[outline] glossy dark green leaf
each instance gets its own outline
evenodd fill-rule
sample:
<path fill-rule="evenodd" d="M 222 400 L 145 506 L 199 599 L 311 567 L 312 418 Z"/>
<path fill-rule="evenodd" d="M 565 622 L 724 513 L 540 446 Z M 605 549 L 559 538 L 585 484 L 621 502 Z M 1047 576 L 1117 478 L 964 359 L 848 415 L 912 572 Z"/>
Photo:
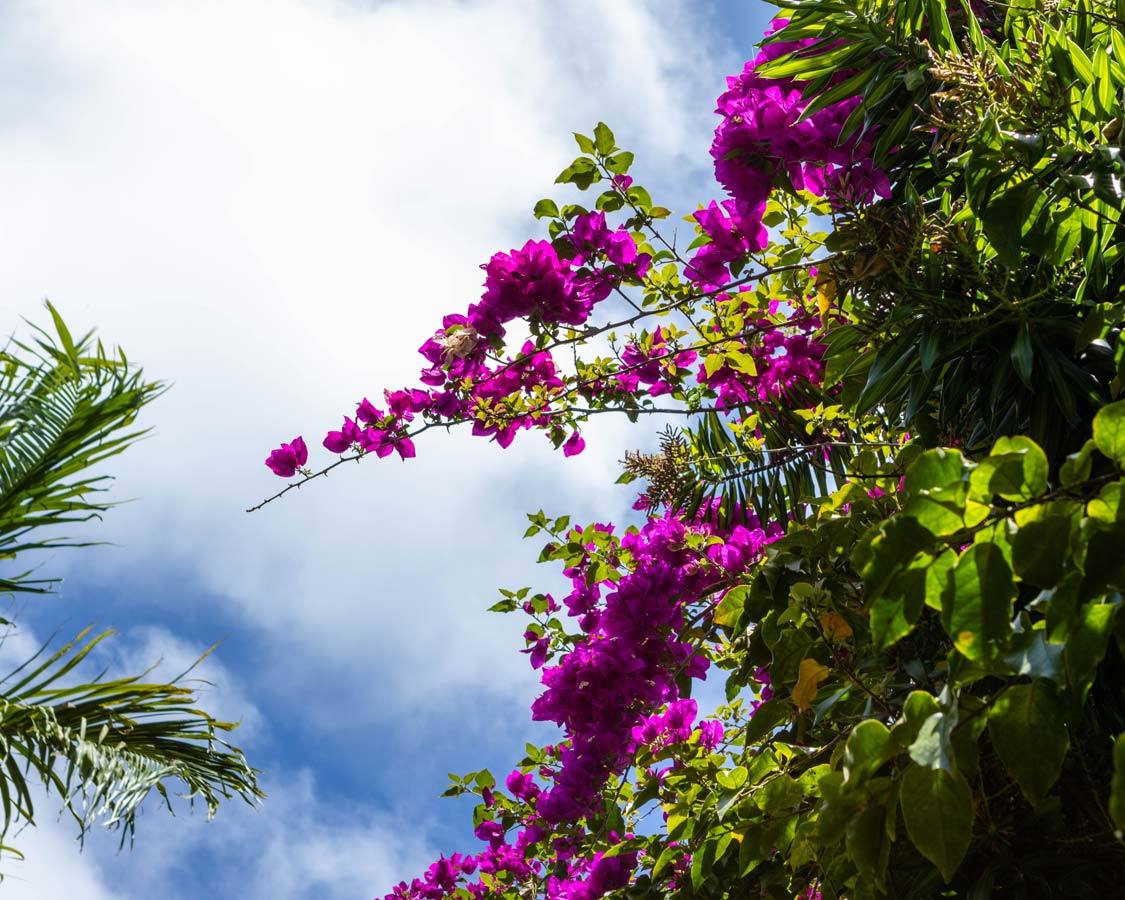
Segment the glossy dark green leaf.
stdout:
<path fill-rule="evenodd" d="M 892 739 L 890 730 L 881 722 L 873 719 L 867 719 L 856 725 L 852 730 L 845 744 L 843 759 L 843 770 L 846 784 L 853 784 L 873 775 L 878 769 L 898 753 L 898 747 Z"/>
<path fill-rule="evenodd" d="M 1029 522 L 1019 529 L 1012 539 L 1012 566 L 1016 574 L 1022 579 L 1043 588 L 1054 587 L 1061 579 L 1071 555 L 1069 543 L 1072 525 L 1070 517 L 1054 515 Z"/>
<path fill-rule="evenodd" d="M 930 716 L 939 711 L 940 707 L 935 697 L 925 691 L 915 690 L 909 694 L 903 706 L 903 718 L 892 728 L 892 736 L 897 744 L 904 749 L 908 749 L 917 737 L 923 725 Z"/>
<path fill-rule="evenodd" d="M 904 822 L 909 836 L 922 855 L 935 865 L 948 883 L 964 857 L 972 838 L 973 813 L 971 791 L 962 778 L 943 769 L 935 769 L 912 765 L 903 774 L 900 800 Z"/>
<path fill-rule="evenodd" d="M 958 722 L 955 710 L 933 712 L 923 721 L 914 740 L 908 749 L 911 759 L 920 766 L 943 769 L 950 772 L 956 771 L 953 760 L 952 733 Z"/>
<path fill-rule="evenodd" d="M 880 593 L 869 607 L 869 618 L 873 643 L 880 648 L 887 647 L 909 634 L 922 610 L 926 594 L 926 568 L 912 564 L 892 578 L 886 589 Z M 916 558 L 932 562 L 933 557 L 928 554 L 919 554 Z"/>
<path fill-rule="evenodd" d="M 1034 362 L 1035 358 L 1033 345 L 1028 324 L 1025 320 L 1018 328 L 1015 341 L 1010 352 L 1010 356 L 1013 367 L 1023 384 L 1029 388 L 1033 387 Z"/>
<path fill-rule="evenodd" d="M 1105 654 L 1118 605 L 1107 603 L 1091 603 L 1084 606 L 1079 610 L 1075 623 L 1067 638 L 1063 656 L 1064 665 L 1072 694 L 1079 704 L 1083 703 L 1093 681 L 1097 668 Z"/>
<path fill-rule="evenodd" d="M 882 523 L 858 543 L 852 555 L 852 562 L 864 581 L 869 600 L 879 596 L 887 587 L 890 581 L 909 565 L 916 555 L 933 544 L 934 536 L 914 519 L 906 516 L 898 516 Z"/>
<path fill-rule="evenodd" d="M 1002 262 L 1010 267 L 1018 264 L 1022 227 L 1035 192 L 1039 190 L 1036 183 L 1030 179 L 1017 184 L 991 199 L 979 213 L 984 230 Z M 1021 334 L 1027 329 L 1024 324 Z M 1013 349 L 1013 359 L 1017 353 Z M 1021 366 L 1017 362 L 1017 372 Z"/>
<path fill-rule="evenodd" d="M 994 654 L 998 644 L 1008 637 L 1012 602 L 1015 591 L 1011 571 L 1000 550 L 991 544 L 974 544 L 960 556 L 949 577 L 943 597 L 943 623 L 956 648 L 970 660 L 982 660 Z"/>
<path fill-rule="evenodd" d="M 1046 681 L 1036 679 L 1029 683 L 1009 686 L 994 702 L 988 716 L 988 730 L 993 745 L 1009 773 L 1033 805 L 1038 805 L 1057 779 L 1070 744 L 1063 707 L 1052 686 Z"/>
<path fill-rule="evenodd" d="M 1059 682 L 1064 681 L 1064 673 L 1062 657 L 1063 644 L 1048 641 L 1046 630 L 1041 628 L 1034 629 L 1025 622 L 1024 631 L 1012 634 L 1008 647 L 1003 656 L 1003 662 L 1015 675 L 1037 677 Z"/>
<path fill-rule="evenodd" d="M 848 854 L 864 877 L 877 882 L 882 880 L 889 861 L 891 846 L 886 830 L 887 809 L 884 803 L 872 800 L 871 804 L 848 823 L 845 832 L 845 846 Z"/>

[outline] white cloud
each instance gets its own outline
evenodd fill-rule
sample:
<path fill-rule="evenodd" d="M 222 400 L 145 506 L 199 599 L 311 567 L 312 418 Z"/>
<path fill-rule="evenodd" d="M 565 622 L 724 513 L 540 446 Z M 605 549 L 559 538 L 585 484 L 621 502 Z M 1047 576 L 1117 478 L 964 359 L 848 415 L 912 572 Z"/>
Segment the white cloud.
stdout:
<path fill-rule="evenodd" d="M 524 698 L 531 689 L 521 657 L 509 651 L 517 631 L 480 615 L 496 585 L 527 581 L 535 549 L 518 544 L 523 510 L 546 499 L 582 510 L 607 510 L 613 462 L 631 441 L 621 423 L 600 423 L 587 455 L 564 465 L 533 436 L 506 453 L 460 436 L 427 435 L 416 464 L 374 463 L 338 475 L 249 518 L 240 509 L 277 486 L 260 461 L 270 446 L 300 430 L 314 440 L 362 395 L 410 382 L 420 359 L 412 351 L 444 311 L 462 309 L 479 293 L 479 262 L 535 232 L 527 209 L 573 152 L 568 131 L 606 117 L 651 174 L 702 154 L 718 69 L 699 64 L 706 42 L 685 56 L 684 33 L 695 21 L 674 4 L 412 3 L 356 4 L 247 0 L 239 3 L 33 3 L 8 5 L 3 36 L 8 82 L 0 147 L 15 172 L 0 218 L 9 242 L 0 264 L 0 293 L 11 312 L 32 313 L 34 298 L 48 293 L 77 326 L 93 325 L 174 387 L 149 413 L 158 433 L 119 464 L 120 493 L 143 501 L 113 513 L 103 532 L 125 546 L 81 558 L 108 577 L 181 567 L 222 606 L 285 647 L 299 646 L 306 674 L 342 666 L 361 674 L 376 695 L 408 699 L 484 682 Z"/>
<path fill-rule="evenodd" d="M 314 728 L 340 717 L 424 731 L 433 717 L 460 713 L 467 692 L 489 692 L 513 710 L 499 721 L 465 718 L 466 737 L 522 727 L 535 678 L 518 652 L 520 624 L 483 613 L 497 587 L 548 582 L 553 573 L 532 566 L 539 546 L 520 542 L 524 511 L 539 507 L 591 516 L 619 513 L 629 489 L 610 487 L 622 449 L 643 440 L 622 422 L 592 422 L 586 454 L 566 463 L 533 434 L 506 451 L 463 435 L 426 434 L 413 463 L 373 462 L 334 475 L 249 517 L 241 509 L 278 487 L 261 462 L 270 447 L 302 430 L 311 444 L 363 395 L 412 382 L 421 361 L 413 351 L 445 312 L 464 309 L 479 293 L 481 261 L 540 233 L 528 210 L 576 151 L 569 135 L 603 118 L 636 154 L 639 180 L 673 187 L 667 206 L 694 199 L 687 184 L 705 178 L 712 102 L 734 60 L 722 54 L 696 11 L 675 2 L 424 1 L 371 3 L 294 0 L 160 2 L 29 0 L 0 7 L 0 155 L 9 174 L 0 211 L 0 308 L 7 326 L 48 294 L 77 330 L 93 326 L 174 388 L 148 411 L 157 433 L 114 463 L 118 496 L 141 499 L 110 514 L 98 534 L 119 546 L 53 556 L 50 568 L 69 571 L 63 599 L 127 585 L 135 621 L 176 621 L 189 603 L 194 622 L 235 621 L 241 643 L 257 647 L 255 671 L 220 671 L 218 701 L 235 716 L 299 695 Z M 282 882 L 322 867 L 325 881 L 360 897 L 415 867 L 415 847 L 399 838 L 420 828 L 354 811 L 358 827 L 291 802 L 311 838 L 293 848 L 277 825 L 278 807 L 247 830 L 246 896 L 299 897 Z M 112 896 L 67 889 L 63 869 L 26 868 L 29 896 Z M 193 649 L 162 629 L 140 655 L 178 658 Z M 66 606 L 67 623 L 102 618 L 98 610 Z M 57 836 L 45 828 L 36 856 L 56 857 Z"/>
<path fill-rule="evenodd" d="M 67 831 L 67 823 L 46 816 L 41 827 L 29 828 L 9 837 L 9 842 L 25 855 L 25 859 L 17 860 L 9 856 L 0 859 L 0 871 L 3 875 L 3 890 L 7 897 L 29 900 L 127 900 L 126 896 L 116 892 L 104 882 L 97 865 L 90 855 L 80 853 L 72 831 Z"/>
<path fill-rule="evenodd" d="M 146 900 L 157 884 L 166 900 L 194 900 L 202 886 L 211 884 L 223 895 L 249 900 L 329 900 L 364 897 L 425 867 L 436 854 L 425 841 L 434 824 L 423 813 L 404 820 L 401 813 L 384 811 L 369 805 L 324 797 L 308 767 L 282 768 L 261 776 L 268 797 L 259 808 L 233 800 L 222 807 L 216 819 L 208 822 L 200 809 L 175 800 L 176 817 L 170 817 L 156 798 L 149 798 L 139 818 L 135 847 L 117 853 L 120 833 L 95 827 L 87 834 L 85 852 L 80 853 L 75 824 L 62 813 L 58 797 L 35 789 L 37 825 L 13 831 L 4 841 L 24 855 L 23 861 L 6 853 L 0 859 L 6 897 L 51 900 L 78 896 L 85 900 Z M 174 678 L 196 663 L 206 648 L 192 645 L 161 628 L 139 626 L 102 644 L 96 658 L 74 673 L 72 680 L 103 671 L 108 678 L 149 670 L 152 680 Z M 269 740 L 260 711 L 242 692 L 241 680 L 212 654 L 192 670 L 191 678 L 200 695 L 200 704 L 219 717 L 243 717 L 238 743 L 256 749 Z M 6 671 L 30 658 L 44 643 L 30 628 L 10 632 L 0 644 L 0 668 Z"/>
<path fill-rule="evenodd" d="M 229 805 L 210 823 L 198 811 L 173 818 L 153 805 L 139 824 L 135 846 L 117 853 L 119 835 L 115 832 L 92 832 L 80 854 L 71 822 L 51 816 L 52 798 L 40 798 L 40 823 L 9 838 L 26 857 L 22 862 L 6 856 L 0 863 L 5 897 L 14 900 L 147 900 L 155 895 L 167 900 L 196 900 L 204 889 L 209 896 L 257 900 L 354 900 L 371 896 L 428 865 L 438 853 L 424 842 L 426 820 L 399 818 L 361 806 L 326 800 L 308 770 L 299 770 L 269 781 L 270 798 L 263 810 Z"/>

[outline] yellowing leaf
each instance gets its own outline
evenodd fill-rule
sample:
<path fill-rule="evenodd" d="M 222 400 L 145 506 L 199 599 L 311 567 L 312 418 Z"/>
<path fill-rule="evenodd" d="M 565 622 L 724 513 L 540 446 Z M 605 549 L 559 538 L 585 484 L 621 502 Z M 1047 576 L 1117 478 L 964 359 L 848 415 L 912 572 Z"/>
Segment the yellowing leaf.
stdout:
<path fill-rule="evenodd" d="M 756 363 L 753 357 L 746 353 L 739 351 L 729 351 L 725 356 L 727 362 L 735 369 L 751 376 L 757 376 L 757 371 Z"/>
<path fill-rule="evenodd" d="M 816 695 L 820 684 L 828 677 L 830 670 L 814 659 L 807 658 L 800 661 L 798 680 L 791 695 L 800 712 L 808 709 Z"/>
<path fill-rule="evenodd" d="M 833 639 L 838 642 L 842 642 L 853 635 L 853 630 L 849 624 L 842 615 L 835 611 L 831 611 L 822 614 L 819 618 L 820 624 L 826 631 L 830 633 Z"/>
<path fill-rule="evenodd" d="M 726 361 L 725 357 L 720 354 L 714 354 L 707 356 L 704 360 L 705 375 L 709 378 L 715 374 L 718 370 L 722 368 Z"/>
<path fill-rule="evenodd" d="M 832 278 L 827 278 L 823 280 L 818 280 L 817 289 L 817 304 L 819 312 L 823 316 L 829 311 L 836 297 L 836 283 Z"/>

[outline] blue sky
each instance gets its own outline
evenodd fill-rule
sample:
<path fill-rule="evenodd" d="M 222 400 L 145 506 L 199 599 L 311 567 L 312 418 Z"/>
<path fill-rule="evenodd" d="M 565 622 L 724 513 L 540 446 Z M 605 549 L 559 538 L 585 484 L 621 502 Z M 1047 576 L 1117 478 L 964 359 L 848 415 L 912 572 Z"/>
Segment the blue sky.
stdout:
<path fill-rule="evenodd" d="M 427 435 L 414 462 L 363 464 L 248 517 L 243 508 L 276 488 L 261 460 L 270 447 L 303 431 L 312 443 L 362 396 L 409 383 L 420 364 L 414 350 L 444 312 L 461 310 L 479 294 L 480 262 L 539 233 L 529 209 L 575 152 L 569 134 L 604 118 L 637 157 L 635 173 L 661 203 L 684 210 L 715 196 L 707 159 L 713 101 L 765 25 L 770 9 L 758 2 L 372 2 L 301 0 L 170 2 L 11 0 L 0 7 L 0 154 L 7 188 L 0 221 L 7 245 L 0 261 L 0 305 L 7 329 L 49 295 L 76 329 L 93 326 L 172 387 L 147 413 L 155 434 L 114 464 L 117 497 L 137 499 L 113 512 L 97 534 L 115 546 L 54 555 L 44 565 L 65 578 L 61 596 L 18 605 L 21 628 L 4 646 L 5 658 L 93 623 L 119 629 L 109 663 L 136 671 L 157 661 L 176 671 L 214 641 L 224 642 L 204 668 L 206 704 L 245 721 L 239 740 L 265 773 L 270 798 L 261 810 L 223 809 L 216 820 L 146 811 L 133 852 L 117 855 L 115 836 L 95 836 L 81 855 L 66 824 L 45 815 L 39 829 L 16 837 L 29 861 L 7 864 L 4 893 L 12 898 L 283 900 L 371 898 L 437 855 L 471 842 L 464 808 L 439 798 L 447 772 L 490 767 L 501 774 L 519 757 L 524 740 L 547 737 L 527 715 L 537 682 L 518 650 L 519 623 L 484 612 L 499 586 L 549 585 L 557 573 L 534 565 L 539 545 L 520 541 L 529 509 L 619 520 L 633 494 L 612 484 L 623 449 L 650 441 L 653 429 L 604 420 L 588 431 L 588 452 L 565 462 L 534 435 L 505 451 L 462 435 Z"/>

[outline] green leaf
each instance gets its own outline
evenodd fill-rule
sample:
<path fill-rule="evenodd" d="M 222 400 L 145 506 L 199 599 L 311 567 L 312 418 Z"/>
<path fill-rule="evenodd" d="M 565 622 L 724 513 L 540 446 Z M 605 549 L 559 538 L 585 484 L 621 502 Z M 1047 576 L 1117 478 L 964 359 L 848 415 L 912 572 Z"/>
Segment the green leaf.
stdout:
<path fill-rule="evenodd" d="M 1087 315 L 1076 338 L 1074 348 L 1075 354 L 1080 353 L 1084 350 L 1096 339 L 1100 336 L 1104 327 L 1104 313 L 1101 306 L 1094 306 Z"/>
<path fill-rule="evenodd" d="M 588 137 L 578 133 L 574 133 L 574 137 L 577 144 L 582 153 L 593 155 L 595 152 L 595 143 Z"/>
<path fill-rule="evenodd" d="M 845 784 L 854 784 L 872 775 L 898 753 L 898 748 L 891 737 L 891 732 L 883 723 L 873 719 L 866 719 L 853 728 L 845 744 L 843 759 L 843 771 Z"/>
<path fill-rule="evenodd" d="M 1016 574 L 1022 579 L 1043 588 L 1054 587 L 1061 579 L 1071 554 L 1069 543 L 1072 525 L 1070 517 L 1059 515 L 1052 515 L 1029 522 L 1019 529 L 1012 540 L 1012 566 Z"/>
<path fill-rule="evenodd" d="M 1125 831 L 1125 732 L 1117 737 L 1113 750 L 1113 760 L 1114 770 L 1111 783 L 1109 802 L 1109 813 L 1120 831 Z"/>
<path fill-rule="evenodd" d="M 615 174 L 624 174 L 628 172 L 634 160 L 634 154 L 628 151 L 624 151 L 611 156 L 606 159 L 606 168 L 611 172 Z"/>
<path fill-rule="evenodd" d="M 1060 470 L 1060 480 L 1062 485 L 1068 486 L 1085 481 L 1090 477 L 1092 462 L 1092 454 L 1096 446 L 1093 440 L 1087 440 L 1079 451 L 1068 455 Z"/>
<path fill-rule="evenodd" d="M 706 376 L 710 378 L 726 364 L 726 360 L 724 356 L 716 353 L 707 356 L 704 360 L 704 367 Z"/>
<path fill-rule="evenodd" d="M 1033 387 L 1032 379 L 1034 362 L 1034 352 L 1028 324 L 1025 319 L 1019 326 L 1016 339 L 1010 352 L 1010 359 L 1017 374 L 1025 386 L 1029 389 Z M 1008 261 L 1008 265 L 1014 265 L 1018 260 L 1018 253 L 1012 260 Z M 1016 230 L 1016 240 L 1018 240 L 1018 230 Z"/>
<path fill-rule="evenodd" d="M 673 846 L 666 846 L 660 854 L 651 871 L 653 879 L 656 879 L 659 875 L 665 871 L 678 859 L 683 856 L 684 852 L 683 848 L 678 843 Z"/>
<path fill-rule="evenodd" d="M 909 694 L 903 706 L 903 719 L 896 723 L 892 731 L 892 736 L 901 748 L 906 749 L 915 741 L 924 723 L 940 708 L 935 697 L 925 691 L 915 690 Z"/>
<path fill-rule="evenodd" d="M 781 699 L 771 699 L 761 704 L 747 725 L 744 734 L 744 744 L 749 747 L 767 735 L 789 717 L 792 707 L 785 701 Z"/>
<path fill-rule="evenodd" d="M 1003 655 L 1003 661 L 1017 675 L 1043 678 L 1062 683 L 1064 677 L 1062 655 L 1064 646 L 1047 640 L 1046 628 L 1032 628 L 1024 621 L 1024 630 L 1012 635 L 1009 650 Z M 1026 619 L 1026 614 L 1021 620 Z"/>
<path fill-rule="evenodd" d="M 962 778 L 942 769 L 934 769 L 911 765 L 903 775 L 900 799 L 904 822 L 909 836 L 921 854 L 938 868 L 947 884 L 964 857 L 971 841 L 973 816 L 971 790 Z"/>
<path fill-rule="evenodd" d="M 787 684 L 797 680 L 801 662 L 807 657 L 813 639 L 808 634 L 801 630 L 786 628 L 772 647 L 773 659 L 769 670 L 775 684 Z"/>
<path fill-rule="evenodd" d="M 1046 613 L 1045 622 L 1048 639 L 1053 642 L 1064 642 L 1077 621 L 1079 612 L 1079 589 L 1081 582 L 1080 572 L 1071 572 L 1066 575 L 1056 587 L 1041 592 L 1035 603 L 1046 605 Z"/>
<path fill-rule="evenodd" d="M 885 589 L 869 606 L 872 641 L 881 649 L 891 645 L 905 636 L 913 629 L 929 592 L 933 592 L 935 598 L 939 598 L 946 572 L 954 557 L 948 553 L 938 557 L 924 552 L 916 555 L 905 569 L 893 576 Z M 940 610 L 940 599 L 936 599 L 934 606 Z"/>
<path fill-rule="evenodd" d="M 848 853 L 861 873 L 867 878 L 874 881 L 881 881 L 889 862 L 890 842 L 886 830 L 887 808 L 885 802 L 875 802 L 849 821 L 845 833 L 845 845 Z"/>
<path fill-rule="evenodd" d="M 594 141 L 595 147 L 598 153 L 604 156 L 609 155 L 615 149 L 614 137 L 613 133 L 605 123 L 600 122 L 595 126 L 594 135 Z"/>
<path fill-rule="evenodd" d="M 533 211 L 534 216 L 538 219 L 546 217 L 551 217 L 555 218 L 559 217 L 559 210 L 555 201 L 549 198 L 545 198 L 538 201 L 535 205 Z"/>
<path fill-rule="evenodd" d="M 1009 773 L 1032 804 L 1037 806 L 1057 780 L 1069 746 L 1069 738 L 1062 706 L 1053 689 L 1047 682 L 1038 679 L 1030 683 L 1010 686 L 995 700 L 989 713 L 988 729 L 993 745 Z"/>
<path fill-rule="evenodd" d="M 1089 57 L 1075 41 L 1068 37 L 1066 40 L 1070 61 L 1077 75 L 1088 85 L 1093 85 L 1095 78 L 1093 63 Z"/>
<path fill-rule="evenodd" d="M 1123 502 L 1123 491 L 1121 482 L 1111 482 L 1103 487 L 1100 493 L 1087 504 L 1086 512 L 1090 518 L 1108 525 L 1113 525 L 1125 519 L 1125 502 Z"/>
<path fill-rule="evenodd" d="M 1083 567 L 1084 573 L 1079 592 L 1080 600 L 1089 600 L 1104 594 L 1108 589 L 1125 587 L 1125 555 L 1120 551 L 1125 544 L 1125 523 L 1108 524 L 1088 517 L 1079 523 L 1078 540 L 1085 539 Z M 1095 510 L 1110 516 L 1109 510 L 1101 510 L 1095 505 Z"/>
<path fill-rule="evenodd" d="M 905 480 L 907 498 L 903 510 L 904 514 L 917 519 L 920 524 L 938 536 L 948 535 L 980 521 L 987 512 L 987 508 L 980 504 L 974 504 L 972 512 L 967 514 L 969 483 L 967 477 L 969 470 L 961 454 L 955 450 L 939 448 L 924 452 L 907 470 Z"/>
<path fill-rule="evenodd" d="M 722 769 L 716 774 L 716 779 L 720 786 L 729 791 L 736 791 L 744 785 L 748 776 L 748 771 L 745 767 L 740 765 L 730 769 Z"/>
<path fill-rule="evenodd" d="M 1031 203 L 1033 193 L 1039 190 L 1037 183 L 1032 179 L 1027 179 L 994 197 L 979 213 L 983 229 L 999 258 L 1005 265 L 1014 266 L 1018 264 L 1022 227 Z M 1021 328 L 1012 352 L 1013 361 L 1021 378 L 1030 386 L 1030 363 L 1027 364 L 1027 379 L 1020 369 L 1021 363 L 1016 360 L 1017 354 L 1025 352 L 1018 349 L 1027 332 L 1026 322 Z"/>
<path fill-rule="evenodd" d="M 1113 618 L 1117 610 L 1117 604 L 1098 603 L 1084 605 L 1080 610 L 1077 619 L 1066 641 L 1063 657 L 1063 662 L 1074 698 L 1078 704 L 1083 703 L 1096 674 L 1097 668 L 1105 654 L 1112 629 Z"/>
<path fill-rule="evenodd" d="M 970 695 L 962 695 L 958 704 L 960 721 L 957 728 L 953 730 L 951 737 L 953 754 L 957 769 L 964 778 L 979 778 L 979 755 L 978 748 L 979 738 L 986 726 L 986 712 L 982 701 Z"/>
<path fill-rule="evenodd" d="M 1008 501 L 1022 501 L 1038 496 L 1046 491 L 1049 467 L 1046 454 L 1035 442 L 1024 436 L 1003 437 L 996 441 L 990 455 L 971 473 L 970 481 L 975 491 L 979 487 L 983 489 L 980 496 L 987 501 L 995 494 Z"/>
<path fill-rule="evenodd" d="M 1012 602 L 1015 592 L 1011 571 L 1000 550 L 994 544 L 973 544 L 960 556 L 949 577 L 943 597 L 943 623 L 956 648 L 969 659 L 980 660 L 993 655 L 996 645 L 1008 636 Z"/>
<path fill-rule="evenodd" d="M 917 736 L 908 749 L 911 759 L 920 766 L 954 772 L 952 742 L 952 734 L 958 723 L 958 718 L 955 709 L 951 711 L 935 711 L 922 723 Z"/>
<path fill-rule="evenodd" d="M 911 517 L 897 516 L 883 522 L 869 533 L 856 547 L 852 555 L 852 563 L 863 579 L 869 600 L 876 598 L 886 589 L 893 578 L 906 568 L 920 551 L 933 545 L 934 535 Z"/>
<path fill-rule="evenodd" d="M 1100 451 L 1119 465 L 1125 464 L 1125 399 L 1102 407 L 1095 416 L 1093 422 L 1093 442 Z"/>
<path fill-rule="evenodd" d="M 907 492 L 911 494 L 919 494 L 936 489 L 949 487 L 961 482 L 967 469 L 963 455 L 955 449 L 935 448 L 924 452 L 910 465 L 906 472 L 904 485 Z"/>
<path fill-rule="evenodd" d="M 644 187 L 637 185 L 633 185 L 627 190 L 626 194 L 630 202 L 642 210 L 649 210 L 652 206 L 652 200 L 650 194 Z"/>
<path fill-rule="evenodd" d="M 596 165 L 593 161 L 585 157 L 578 157 L 556 177 L 556 183 L 574 183 L 580 190 L 585 190 L 592 184 L 599 181 L 601 177 Z"/>
<path fill-rule="evenodd" d="M 796 807 L 804 798 L 804 791 L 797 781 L 787 774 L 782 773 L 767 780 L 753 795 L 755 803 L 765 812 L 773 814 Z"/>
<path fill-rule="evenodd" d="M 728 590 L 716 609 L 713 618 L 715 624 L 731 629 L 732 631 L 737 629 L 743 615 L 746 600 L 750 592 L 750 587 L 746 585 L 739 585 Z"/>

